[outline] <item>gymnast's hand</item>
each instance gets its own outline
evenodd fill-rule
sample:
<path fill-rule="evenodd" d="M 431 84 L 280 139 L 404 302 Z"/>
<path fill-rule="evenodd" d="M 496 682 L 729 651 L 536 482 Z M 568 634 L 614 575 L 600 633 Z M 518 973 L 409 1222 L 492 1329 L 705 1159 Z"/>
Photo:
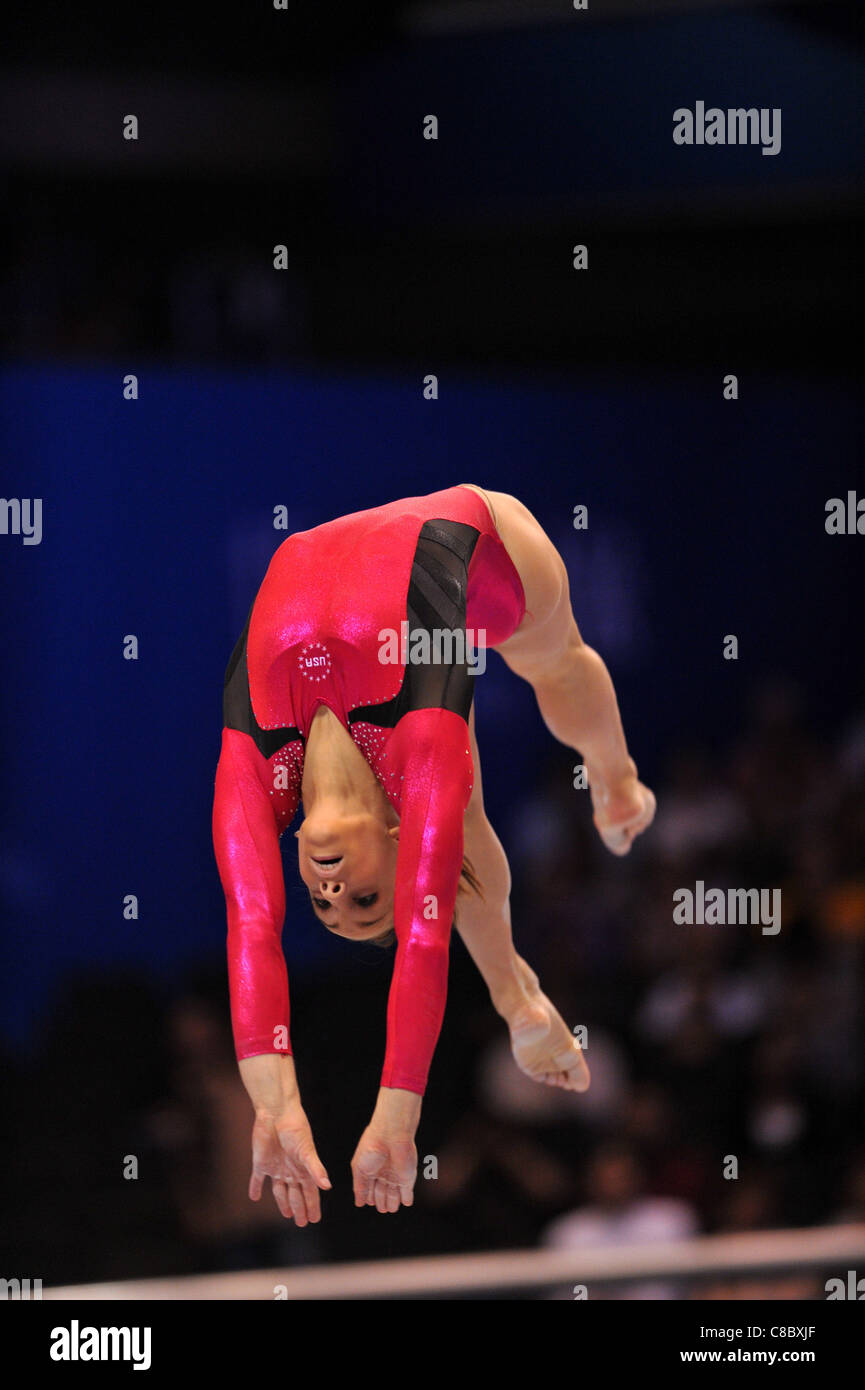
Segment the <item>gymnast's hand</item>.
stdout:
<path fill-rule="evenodd" d="M 403 1205 L 413 1205 L 413 1190 L 417 1172 L 417 1154 L 414 1139 L 420 1114 L 421 1097 L 412 1092 L 389 1088 L 381 1088 L 372 1120 L 362 1135 L 351 1163 L 356 1207 L 371 1205 L 382 1213 L 394 1213 Z"/>
<path fill-rule="evenodd" d="M 630 769 L 618 782 L 610 784 L 594 779 L 589 768 L 588 773 L 594 813 L 594 823 L 605 846 L 614 854 L 621 857 L 628 853 L 635 838 L 652 824 L 656 809 L 656 800 L 652 791 L 638 780 L 635 766 L 631 760 Z"/>
<path fill-rule="evenodd" d="M 270 1177 L 275 1202 L 281 1214 L 301 1227 L 321 1220 L 320 1191 L 332 1187 L 327 1173 L 316 1151 L 310 1126 L 302 1106 L 294 1078 L 292 1058 L 271 1054 L 246 1059 L 240 1063 L 241 1074 L 256 1110 L 252 1136 L 252 1170 L 248 1195 L 254 1202 L 260 1199 L 266 1177 Z"/>

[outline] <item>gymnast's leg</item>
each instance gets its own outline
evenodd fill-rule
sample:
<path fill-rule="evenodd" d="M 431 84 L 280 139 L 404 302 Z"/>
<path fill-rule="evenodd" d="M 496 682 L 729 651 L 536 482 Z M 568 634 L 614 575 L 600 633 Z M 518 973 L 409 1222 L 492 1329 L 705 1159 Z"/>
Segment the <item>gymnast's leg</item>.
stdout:
<path fill-rule="evenodd" d="M 638 780 L 636 766 L 628 752 L 612 681 L 601 657 L 582 641 L 571 607 L 566 569 L 556 549 L 529 511 L 513 497 L 495 492 L 485 495 L 501 538 L 520 575 L 526 597 L 526 615 L 518 630 L 497 649 L 511 669 L 531 684 L 547 727 L 560 742 L 581 754 L 586 766 L 596 826 L 605 845 L 618 856 L 628 852 L 635 837 L 649 826 L 655 813 L 655 796 Z M 582 1053 L 557 1011 L 540 989 L 536 975 L 517 954 L 512 941 L 509 905 L 510 875 L 505 854 L 484 812 L 479 757 L 471 713 L 470 730 L 475 771 L 474 791 L 465 815 L 465 848 L 485 892 L 482 900 L 468 893 L 459 902 L 456 926 L 487 984 L 495 1007 L 508 1023 L 515 1057 L 522 1069 L 537 1080 L 575 1090 L 586 1090 L 590 1078 Z"/>
<path fill-rule="evenodd" d="M 521 578 L 526 598 L 526 616 L 517 631 L 496 649 L 511 669 L 532 685 L 544 722 L 557 740 L 580 754 L 585 766 L 592 799 L 595 825 L 606 847 L 617 856 L 627 854 L 635 837 L 650 825 L 655 813 L 655 797 L 638 779 L 636 766 L 628 751 L 612 680 L 600 655 L 583 642 L 571 607 L 567 573 L 562 559 L 534 517 L 517 499 L 501 493 L 490 493 L 498 532 Z"/>
<path fill-rule="evenodd" d="M 577 1091 L 585 1090 L 589 1084 L 589 1073 L 582 1052 L 560 1015 L 540 988 L 536 974 L 518 954 L 513 943 L 509 901 L 511 877 L 505 852 L 486 816 L 483 804 L 481 768 L 472 712 L 469 723 L 475 772 L 473 793 L 465 814 L 464 829 L 465 852 L 482 887 L 483 898 L 471 891 L 459 896 L 455 925 L 487 985 L 494 1007 L 508 1024 L 515 1061 L 525 1073 L 537 1081 Z"/>

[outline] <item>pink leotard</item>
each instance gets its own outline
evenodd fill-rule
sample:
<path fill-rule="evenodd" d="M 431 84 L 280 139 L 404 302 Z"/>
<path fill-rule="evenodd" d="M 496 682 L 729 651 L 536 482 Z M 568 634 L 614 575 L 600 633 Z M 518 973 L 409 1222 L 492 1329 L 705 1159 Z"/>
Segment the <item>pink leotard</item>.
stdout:
<path fill-rule="evenodd" d="M 290 1052 L 288 981 L 281 940 L 286 901 L 279 840 L 298 808 L 306 737 L 318 706 L 327 705 L 355 740 L 401 820 L 393 907 L 397 947 L 387 1013 L 387 1045 L 381 1084 L 423 1094 L 444 1011 L 450 932 L 463 856 L 463 816 L 474 781 L 467 723 L 475 681 L 464 658 L 425 664 L 381 661 L 382 631 L 417 633 L 419 629 L 475 632 L 477 646 L 495 647 L 517 628 L 526 609 L 522 585 L 482 498 L 470 488 L 456 487 L 353 514 L 287 538 L 274 554 L 226 671 L 222 743 L 215 781 L 212 839 L 227 906 L 229 975 L 233 1029 L 238 1059 L 269 1052 Z"/>

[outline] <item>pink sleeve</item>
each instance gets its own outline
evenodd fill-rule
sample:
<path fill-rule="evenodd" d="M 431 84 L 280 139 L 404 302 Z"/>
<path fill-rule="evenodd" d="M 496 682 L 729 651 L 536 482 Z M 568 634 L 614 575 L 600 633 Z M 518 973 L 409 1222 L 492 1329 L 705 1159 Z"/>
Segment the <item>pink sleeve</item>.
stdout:
<path fill-rule="evenodd" d="M 400 832 L 393 917 L 398 943 L 387 1012 L 387 1046 L 381 1085 L 423 1094 L 443 1018 L 447 986 L 449 940 L 463 856 L 463 820 L 472 785 L 473 770 L 467 724 L 459 715 L 444 709 L 423 709 L 406 714 L 395 729 L 387 755 L 388 768 L 401 781 Z"/>
<path fill-rule="evenodd" d="M 270 788 L 272 773 L 268 763 L 247 733 L 224 727 L 215 783 L 212 829 L 215 854 L 226 901 L 228 964 L 233 1032 L 238 1059 L 271 1052 L 290 1052 L 288 979 L 280 941 L 285 913 L 285 887 L 279 843 L 279 826 Z"/>

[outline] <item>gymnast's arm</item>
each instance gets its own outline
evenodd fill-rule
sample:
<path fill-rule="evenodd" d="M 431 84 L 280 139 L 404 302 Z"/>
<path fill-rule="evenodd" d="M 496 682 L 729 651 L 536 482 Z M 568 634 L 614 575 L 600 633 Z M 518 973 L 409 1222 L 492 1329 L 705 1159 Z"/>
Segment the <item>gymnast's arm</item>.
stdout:
<path fill-rule="evenodd" d="M 414 1139 L 431 1061 L 441 1027 L 446 997 L 450 932 L 463 854 L 463 818 L 471 787 L 472 765 L 466 721 L 447 709 L 422 709 L 405 714 L 397 727 L 387 757 L 402 780 L 399 845 L 394 903 L 394 923 L 398 944 L 388 1004 L 386 1054 L 375 1112 L 353 1158 L 356 1205 L 375 1205 L 379 1211 L 395 1211 L 401 1203 L 411 1205 L 416 1166 Z"/>
<path fill-rule="evenodd" d="M 394 925 L 398 943 L 388 1006 L 387 1046 L 381 1086 L 424 1093 L 431 1061 L 442 1023 L 447 985 L 449 942 L 463 855 L 463 818 L 471 787 L 472 763 L 466 722 L 457 714 L 440 708 L 409 712 L 398 725 L 395 739 L 403 783 L 394 905 Z"/>
<path fill-rule="evenodd" d="M 260 1198 L 264 1177 L 270 1176 L 278 1209 L 301 1225 L 320 1219 L 318 1189 L 331 1186 L 318 1156 L 300 1099 L 290 1048 L 288 978 L 280 940 L 285 912 L 285 893 L 277 820 L 269 787 L 270 766 L 247 733 L 224 727 L 215 783 L 213 810 L 213 844 L 227 908 L 229 977 L 233 1030 L 241 1077 L 254 1106 L 253 1163 L 249 1194 L 254 1201 Z"/>

